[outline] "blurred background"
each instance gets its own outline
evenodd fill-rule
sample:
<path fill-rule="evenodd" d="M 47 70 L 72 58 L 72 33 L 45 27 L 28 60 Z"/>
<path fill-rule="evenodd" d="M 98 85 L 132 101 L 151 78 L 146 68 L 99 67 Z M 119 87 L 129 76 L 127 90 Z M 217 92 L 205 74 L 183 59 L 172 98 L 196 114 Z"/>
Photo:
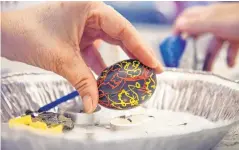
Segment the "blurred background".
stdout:
<path fill-rule="evenodd" d="M 160 43 L 167 37 L 171 35 L 172 27 L 175 20 L 180 13 L 187 8 L 202 5 L 208 5 L 218 2 L 202 1 L 137 1 L 106 1 L 105 3 L 111 6 L 126 18 L 134 25 L 141 35 L 144 40 L 151 45 L 151 46 L 155 51 L 159 60 L 163 63 L 162 60 L 159 47 Z M 219 56 L 216 61 L 213 72 L 222 76 L 235 80 L 239 80 L 239 60 L 236 67 L 231 69 L 227 67 L 226 62 L 226 49 L 227 45 L 225 45 Z M 110 45 L 101 41 L 99 50 L 108 66 L 118 61 L 129 58 L 125 54 L 119 47 Z M 22 71 L 41 70 L 21 63 L 9 61 L 3 58 L 2 57 L 1 65 L 1 69 L 2 73 L 12 72 L 17 71 Z M 192 41 L 188 41 L 187 47 L 180 63 L 180 68 L 188 69 L 192 69 L 193 63 L 193 45 Z M 1 7 L 2 11 L 10 11 L 18 9 L 22 9 L 43 2 L 1 2 Z M 196 42 L 196 46 L 199 54 L 198 55 L 199 60 L 198 64 L 200 69 L 204 60 L 206 47 L 207 47 L 208 41 L 211 35 L 205 35 Z"/>

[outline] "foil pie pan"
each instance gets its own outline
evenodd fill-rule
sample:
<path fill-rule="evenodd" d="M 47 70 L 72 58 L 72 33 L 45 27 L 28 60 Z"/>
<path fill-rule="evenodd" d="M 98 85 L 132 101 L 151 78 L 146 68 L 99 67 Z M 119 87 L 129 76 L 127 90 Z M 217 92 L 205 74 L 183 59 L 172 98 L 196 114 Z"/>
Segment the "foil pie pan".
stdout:
<path fill-rule="evenodd" d="M 132 135 L 131 140 L 125 140 L 125 137 L 120 137 L 116 140 L 110 139 L 106 141 L 100 139 L 105 136 L 98 137 L 91 132 L 81 136 L 78 140 L 64 136 L 55 136 L 43 135 L 23 130 L 9 129 L 6 123 L 9 119 L 24 114 L 27 109 L 36 110 L 41 106 L 74 90 L 74 88 L 63 78 L 54 74 L 38 72 L 19 73 L 9 74 L 1 78 L 2 85 L 1 88 L 1 114 L 2 128 L 1 133 L 2 141 L 2 148 L 7 150 L 12 149 L 16 150 L 21 149 L 41 150 L 48 149 L 75 149 L 79 148 L 84 149 L 127 149 L 138 150 L 142 149 L 193 150 L 210 150 L 219 146 L 236 147 L 239 142 L 238 131 L 239 115 L 239 84 L 237 83 L 210 73 L 196 71 L 187 71 L 176 69 L 167 69 L 164 73 L 157 75 L 158 85 L 156 92 L 151 99 L 142 106 L 145 108 L 154 108 L 160 110 L 169 110 L 175 112 L 186 112 L 194 115 L 203 117 L 214 122 L 226 120 L 230 122 L 229 124 L 188 134 L 184 134 L 175 136 L 162 137 L 154 136 L 147 136 L 140 138 Z M 82 109 L 82 104 L 79 97 L 72 101 L 64 104 L 53 110 L 58 112 L 62 111 L 74 118 L 78 125 L 84 125 L 89 126 L 104 122 L 103 116 L 118 117 L 126 112 L 115 112 L 101 107 L 94 113 L 90 115 L 79 113 L 77 108 Z M 126 113 L 133 114 L 133 110 Z"/>

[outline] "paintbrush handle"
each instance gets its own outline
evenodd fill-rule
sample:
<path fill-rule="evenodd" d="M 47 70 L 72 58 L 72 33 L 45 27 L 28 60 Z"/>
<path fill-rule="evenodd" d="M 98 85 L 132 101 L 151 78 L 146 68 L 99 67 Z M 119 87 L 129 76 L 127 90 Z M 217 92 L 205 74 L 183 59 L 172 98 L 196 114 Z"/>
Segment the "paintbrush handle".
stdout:
<path fill-rule="evenodd" d="M 73 91 L 73 92 L 58 99 L 50 103 L 45 105 L 38 110 L 38 112 L 42 112 L 47 111 L 57 106 L 62 103 L 72 99 L 76 97 L 76 96 L 80 96 L 79 95 L 78 91 Z"/>

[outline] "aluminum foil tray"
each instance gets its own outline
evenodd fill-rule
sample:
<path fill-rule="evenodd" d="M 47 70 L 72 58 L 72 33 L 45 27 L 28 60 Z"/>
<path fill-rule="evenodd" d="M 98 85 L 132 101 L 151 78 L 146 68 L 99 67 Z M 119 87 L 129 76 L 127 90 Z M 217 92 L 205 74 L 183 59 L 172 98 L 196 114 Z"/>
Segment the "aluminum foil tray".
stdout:
<path fill-rule="evenodd" d="M 87 133 L 81 136 L 77 139 L 65 135 L 51 136 L 23 130 L 10 129 L 6 123 L 10 118 L 22 115 L 28 109 L 36 110 L 41 106 L 74 90 L 73 88 L 66 80 L 59 76 L 51 73 L 34 72 L 24 73 L 17 73 L 5 75 L 1 79 L 2 84 L 1 89 L 1 117 L 2 125 L 1 135 L 2 139 L 1 143 L 4 150 L 18 150 L 22 149 L 41 150 L 55 149 L 59 150 L 68 149 L 96 149 L 117 150 L 122 149 L 143 150 L 162 150 L 202 150 L 219 149 L 225 147 L 229 150 L 238 148 L 239 139 L 238 135 L 239 131 L 238 125 L 239 121 L 239 84 L 221 77 L 209 73 L 169 69 L 157 76 L 158 82 L 157 89 L 151 100 L 145 103 L 142 107 L 148 109 L 169 110 L 175 112 L 186 112 L 194 115 L 203 117 L 211 121 L 215 122 L 227 120 L 229 123 L 225 125 L 199 131 L 188 134 L 161 137 L 156 135 L 146 135 L 144 136 L 137 134 L 137 128 L 133 131 L 127 130 L 131 132 L 129 140 L 125 136 L 114 137 L 104 140 L 104 134 L 98 136 L 91 133 Z M 126 113 L 126 112 L 114 111 L 106 109 L 102 107 L 93 114 L 88 116 L 76 114 L 72 109 L 74 105 L 81 109 L 82 105 L 79 97 L 72 101 L 62 105 L 54 111 L 59 111 L 63 110 L 67 113 L 73 114 L 77 121 L 86 123 L 90 127 L 89 123 L 97 124 L 102 121 L 103 116 L 118 116 Z M 130 115 L 133 111 L 127 111 Z M 118 132 L 113 130 L 109 132 Z"/>

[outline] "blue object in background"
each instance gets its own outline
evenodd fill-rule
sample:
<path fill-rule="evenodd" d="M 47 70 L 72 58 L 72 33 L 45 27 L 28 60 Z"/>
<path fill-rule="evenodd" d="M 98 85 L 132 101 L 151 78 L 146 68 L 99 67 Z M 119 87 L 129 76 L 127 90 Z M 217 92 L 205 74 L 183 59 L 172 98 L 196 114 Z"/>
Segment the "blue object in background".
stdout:
<path fill-rule="evenodd" d="M 167 38 L 161 43 L 159 47 L 160 49 L 161 55 L 163 59 L 164 63 L 166 67 L 173 67 L 178 68 L 180 64 L 180 60 L 184 52 L 186 45 L 186 40 L 182 39 L 183 38 L 179 35 L 174 35 Z"/>

